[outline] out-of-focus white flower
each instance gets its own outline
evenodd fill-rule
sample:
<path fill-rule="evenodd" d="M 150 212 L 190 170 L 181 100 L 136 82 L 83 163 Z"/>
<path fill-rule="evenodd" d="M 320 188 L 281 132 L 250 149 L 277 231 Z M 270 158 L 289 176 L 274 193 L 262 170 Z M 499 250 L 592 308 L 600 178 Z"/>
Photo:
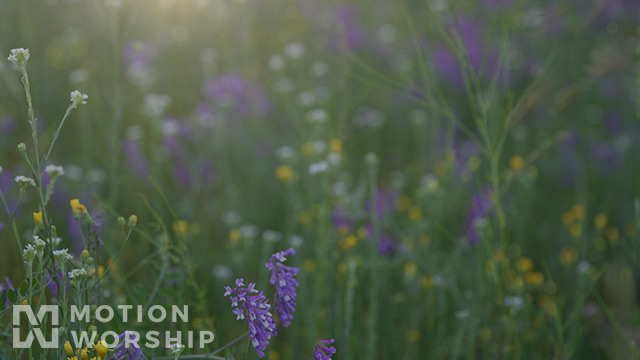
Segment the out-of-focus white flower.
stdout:
<path fill-rule="evenodd" d="M 303 243 L 304 240 L 302 236 L 298 235 L 294 235 L 290 237 L 289 241 L 292 247 L 293 246 L 295 248 L 300 247 Z"/>
<path fill-rule="evenodd" d="M 397 29 L 390 25 L 386 24 L 384 25 L 378 29 L 377 36 L 380 41 L 387 44 L 392 43 L 396 40 L 397 36 Z"/>
<path fill-rule="evenodd" d="M 316 104 L 316 97 L 314 93 L 310 91 L 303 91 L 298 94 L 297 99 L 298 104 L 305 107 L 308 107 L 313 105 Z"/>
<path fill-rule="evenodd" d="M 327 119 L 328 119 L 328 115 L 327 111 L 321 108 L 316 108 L 318 109 L 309 110 L 311 111 L 307 112 L 305 116 L 306 120 L 312 123 L 317 123 L 319 124 L 326 123 Z"/>
<path fill-rule="evenodd" d="M 163 135 L 167 136 L 171 136 L 177 133 L 179 129 L 179 125 L 177 121 L 172 119 L 171 119 L 163 121 L 161 128 Z"/>
<path fill-rule="evenodd" d="M 84 69 L 74 69 L 69 75 L 69 80 L 72 84 L 76 84 L 86 82 L 90 79 L 90 74 L 88 70 Z"/>
<path fill-rule="evenodd" d="M 88 99 L 88 95 L 80 92 L 81 91 L 75 90 L 70 93 L 70 99 L 74 108 L 81 104 L 86 104 Z"/>
<path fill-rule="evenodd" d="M 163 115 L 166 111 L 167 107 L 171 104 L 172 98 L 168 95 L 164 95 L 152 93 L 145 95 L 143 107 L 145 114 L 151 117 L 159 117 Z"/>
<path fill-rule="evenodd" d="M 45 171 L 48 174 L 53 178 L 56 178 L 64 175 L 64 167 L 51 164 L 46 166 Z"/>
<path fill-rule="evenodd" d="M 299 42 L 292 42 L 294 43 L 289 43 L 285 48 L 285 55 L 291 58 L 299 58 L 303 56 L 305 54 L 306 50 L 305 45 Z"/>
<path fill-rule="evenodd" d="M 214 276 L 220 279 L 225 280 L 229 279 L 232 275 L 232 271 L 230 267 L 226 265 L 219 264 L 214 266 L 212 272 Z"/>
<path fill-rule="evenodd" d="M 320 153 L 324 152 L 327 148 L 327 143 L 321 140 L 317 140 L 313 142 L 313 149 L 316 153 Z"/>
<path fill-rule="evenodd" d="M 265 241 L 276 242 L 281 240 L 283 235 L 279 232 L 272 230 L 267 229 L 263 232 L 262 236 Z"/>
<path fill-rule="evenodd" d="M 28 49 L 20 48 L 15 48 L 17 49 L 12 49 L 8 58 L 8 61 L 20 67 L 21 67 L 25 66 L 30 57 L 30 54 Z"/>
<path fill-rule="evenodd" d="M 222 219 L 225 224 L 229 226 L 233 226 L 237 224 L 240 220 L 240 216 L 236 211 L 228 210 L 229 211 L 225 211 L 222 215 Z"/>
<path fill-rule="evenodd" d="M 268 65 L 271 70 L 276 71 L 282 70 L 285 66 L 285 60 L 283 56 L 279 55 L 274 55 L 270 57 L 268 61 Z"/>
<path fill-rule="evenodd" d="M 275 153 L 275 155 L 278 159 L 283 160 L 289 159 L 295 156 L 295 150 L 290 146 L 285 146 L 278 148 Z"/>
<path fill-rule="evenodd" d="M 256 226 L 252 224 L 242 224 L 244 225 L 240 226 L 239 230 L 243 238 L 253 238 L 257 235 L 259 230 L 258 230 L 257 226 Z"/>
<path fill-rule="evenodd" d="M 315 77 L 322 77 L 328 74 L 329 72 L 329 67 L 326 63 L 322 62 L 315 62 L 315 63 L 311 65 L 310 71 L 312 76 Z"/>
<path fill-rule="evenodd" d="M 324 161 L 319 161 L 321 162 L 314 163 L 309 166 L 308 170 L 310 175 L 315 175 L 328 172 L 329 168 L 329 167 L 328 163 Z"/>
<path fill-rule="evenodd" d="M 288 78 L 281 78 L 276 81 L 274 85 L 275 88 L 277 92 L 284 93 L 291 92 L 294 88 L 293 82 Z"/>

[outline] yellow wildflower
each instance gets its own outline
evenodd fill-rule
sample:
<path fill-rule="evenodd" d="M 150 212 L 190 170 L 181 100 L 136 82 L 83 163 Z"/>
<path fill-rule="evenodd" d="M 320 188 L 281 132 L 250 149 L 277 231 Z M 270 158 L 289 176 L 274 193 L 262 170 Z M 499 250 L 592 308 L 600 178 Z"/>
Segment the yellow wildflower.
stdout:
<path fill-rule="evenodd" d="M 334 139 L 330 141 L 329 146 L 330 151 L 338 153 L 342 151 L 343 147 L 342 141 L 339 139 Z"/>
<path fill-rule="evenodd" d="M 610 227 L 606 230 L 605 234 L 607 238 L 610 242 L 615 242 L 619 237 L 619 230 L 615 227 Z"/>
<path fill-rule="evenodd" d="M 42 212 L 35 213 L 34 211 L 33 216 L 34 221 L 35 225 L 39 228 L 42 228 L 43 226 L 43 216 Z"/>
<path fill-rule="evenodd" d="M 606 215 L 601 213 L 599 214 L 597 214 L 594 219 L 594 223 L 597 228 L 601 229 L 605 228 L 608 222 L 608 219 Z"/>
<path fill-rule="evenodd" d="M 407 276 L 413 276 L 417 273 L 418 269 L 418 266 L 413 262 L 407 262 L 404 268 L 404 271 Z"/>
<path fill-rule="evenodd" d="M 239 229 L 235 228 L 229 231 L 229 238 L 233 241 L 235 242 L 241 239 L 241 233 Z"/>
<path fill-rule="evenodd" d="M 66 341 L 64 345 L 64 351 L 65 355 L 69 356 L 73 355 L 74 350 L 73 349 L 69 341 Z"/>
<path fill-rule="evenodd" d="M 528 272 L 532 270 L 533 270 L 533 264 L 532 260 L 527 257 L 521 257 L 517 262 L 517 266 L 520 271 L 524 272 Z"/>
<path fill-rule="evenodd" d="M 523 169 L 524 165 L 524 161 L 522 157 L 515 155 L 517 156 L 512 156 L 509 161 L 509 166 L 515 171 L 519 171 Z"/>
<path fill-rule="evenodd" d="M 576 261 L 578 256 L 577 251 L 572 247 L 565 247 L 561 252 L 559 257 L 562 264 L 570 264 Z"/>
<path fill-rule="evenodd" d="M 525 275 L 525 280 L 527 284 L 535 286 L 540 285 L 544 282 L 544 277 L 542 273 L 538 272 L 530 272 Z"/>
<path fill-rule="evenodd" d="M 182 235 L 186 234 L 189 228 L 189 227 L 188 223 L 184 220 L 178 220 L 173 223 L 173 228 L 174 232 L 178 235 Z"/>
<path fill-rule="evenodd" d="M 352 248 L 356 246 L 358 242 L 358 238 L 354 235 L 348 235 L 341 243 L 340 241 L 340 246 L 343 250 L 347 250 Z"/>
<path fill-rule="evenodd" d="M 414 206 L 410 208 L 409 213 L 409 218 L 414 221 L 417 221 L 421 219 L 422 217 L 422 211 L 419 207 L 415 206 Z"/>
<path fill-rule="evenodd" d="M 293 171 L 291 167 L 287 165 L 281 165 L 276 169 L 275 174 L 276 178 L 281 181 L 284 182 L 289 181 L 293 176 Z"/>

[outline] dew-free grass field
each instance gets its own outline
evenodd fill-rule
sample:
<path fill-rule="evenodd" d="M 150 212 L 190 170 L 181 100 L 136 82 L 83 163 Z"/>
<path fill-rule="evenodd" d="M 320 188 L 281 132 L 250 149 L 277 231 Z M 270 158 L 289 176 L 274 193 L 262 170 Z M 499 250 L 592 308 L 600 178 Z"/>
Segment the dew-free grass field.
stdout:
<path fill-rule="evenodd" d="M 639 355 L 640 327 L 638 288 L 640 245 L 640 3 L 630 0 L 523 1 L 519 0 L 358 0 L 2 0 L 0 6 L 0 359 L 257 359 L 583 359 L 634 359 Z M 21 327 L 22 339 L 33 326 L 24 319 L 13 325 L 14 305 L 29 305 L 35 310 L 46 304 L 59 306 L 61 324 L 57 349 L 14 348 L 14 328 Z M 124 320 L 121 313 L 104 323 L 92 312 L 99 305 L 130 305 L 145 311 L 155 305 L 189 307 L 188 322 Z M 183 332 L 184 338 L 154 347 L 144 340 L 130 348 L 96 341 L 107 332 L 122 333 Z M 202 348 L 187 346 L 187 332 L 212 331 L 216 339 Z M 70 322 L 71 305 L 93 305 L 89 321 Z M 75 345 L 72 330 L 98 334 L 93 344 Z"/>

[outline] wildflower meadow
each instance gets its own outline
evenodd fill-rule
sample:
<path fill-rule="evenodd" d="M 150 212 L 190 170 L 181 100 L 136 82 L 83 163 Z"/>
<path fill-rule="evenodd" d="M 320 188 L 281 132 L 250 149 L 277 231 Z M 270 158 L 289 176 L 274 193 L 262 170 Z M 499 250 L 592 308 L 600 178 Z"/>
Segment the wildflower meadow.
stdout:
<path fill-rule="evenodd" d="M 252 359 L 282 360 L 539 359 L 639 359 L 640 353 L 640 1 L 631 0 L 0 0 L 0 360 L 21 359 L 105 360 Z"/>

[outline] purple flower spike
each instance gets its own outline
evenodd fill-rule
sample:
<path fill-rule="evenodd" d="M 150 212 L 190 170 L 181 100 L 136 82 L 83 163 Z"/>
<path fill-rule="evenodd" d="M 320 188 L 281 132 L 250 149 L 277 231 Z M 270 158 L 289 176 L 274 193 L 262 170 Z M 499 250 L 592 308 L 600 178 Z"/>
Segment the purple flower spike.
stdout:
<path fill-rule="evenodd" d="M 233 313 L 237 315 L 237 320 L 247 319 L 249 326 L 249 334 L 250 340 L 259 357 L 265 357 L 264 350 L 268 344 L 271 337 L 277 335 L 275 322 L 272 317 L 272 315 L 269 311 L 271 307 L 263 292 L 255 289 L 255 283 L 251 283 L 244 289 L 244 279 L 240 278 L 235 281 L 236 288 L 232 288 L 226 285 L 224 297 L 230 296 L 234 308 Z M 257 293 L 257 295 L 249 295 L 253 293 Z"/>
<path fill-rule="evenodd" d="M 283 326 L 288 328 L 293 318 L 292 312 L 295 312 L 296 305 L 295 301 L 297 294 L 298 281 L 294 278 L 300 270 L 283 264 L 287 255 L 294 255 L 295 251 L 292 247 L 288 250 L 274 254 L 271 258 L 270 262 L 264 265 L 271 271 L 271 276 L 270 283 L 276 286 L 277 295 L 276 302 L 277 314 Z"/>
<path fill-rule="evenodd" d="M 115 350 L 116 351 L 112 358 L 115 360 L 140 360 L 147 359 L 146 357 L 137 343 L 138 340 L 134 334 L 129 331 L 125 331 L 125 332 L 119 335 L 119 342 Z M 128 343 L 125 337 L 126 335 L 129 340 Z"/>
<path fill-rule="evenodd" d="M 332 356 L 336 353 L 336 349 L 332 346 L 328 347 L 326 346 L 333 344 L 335 340 L 331 339 L 332 340 L 320 340 L 315 347 L 315 351 L 313 357 L 314 360 L 331 360 L 331 356 Z"/>

